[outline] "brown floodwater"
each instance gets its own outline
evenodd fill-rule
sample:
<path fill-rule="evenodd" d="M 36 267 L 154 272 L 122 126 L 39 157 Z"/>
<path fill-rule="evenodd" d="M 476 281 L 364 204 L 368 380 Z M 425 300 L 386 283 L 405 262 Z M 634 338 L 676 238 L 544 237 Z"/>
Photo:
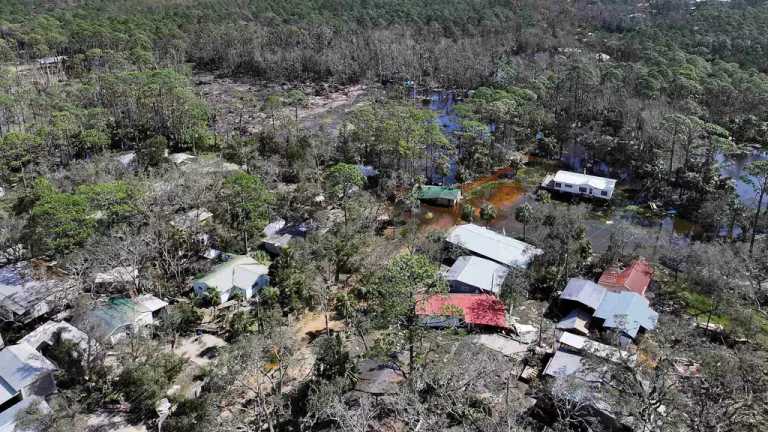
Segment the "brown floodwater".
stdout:
<path fill-rule="evenodd" d="M 475 207 L 475 219 L 479 220 L 480 208 L 487 203 L 492 204 L 497 210 L 497 218 L 490 224 L 493 226 L 503 222 L 509 218 L 515 218 L 512 209 L 525 195 L 527 191 L 519 181 L 507 179 L 513 174 L 512 168 L 501 168 L 490 175 L 481 177 L 469 182 L 459 185 L 465 202 Z M 422 204 L 417 215 L 421 230 L 447 230 L 462 222 L 461 215 L 461 204 L 453 207 L 444 207 Z"/>

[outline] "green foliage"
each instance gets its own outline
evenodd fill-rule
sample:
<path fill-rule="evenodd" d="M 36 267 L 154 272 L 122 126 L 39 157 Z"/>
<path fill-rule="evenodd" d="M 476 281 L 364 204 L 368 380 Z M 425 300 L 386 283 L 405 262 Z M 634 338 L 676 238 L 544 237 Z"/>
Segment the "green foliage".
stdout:
<path fill-rule="evenodd" d="M 138 214 L 139 210 L 137 206 L 137 201 L 141 194 L 140 190 L 135 185 L 122 181 L 118 181 L 110 183 L 105 183 L 86 185 L 80 186 L 76 191 L 75 195 L 84 197 L 93 212 L 99 212 L 102 216 L 98 219 L 103 219 L 108 226 L 129 221 Z"/>
<path fill-rule="evenodd" d="M 228 329 L 228 338 L 230 341 L 238 339 L 245 335 L 252 334 L 257 331 L 257 321 L 248 311 L 238 311 L 229 318 Z"/>
<path fill-rule="evenodd" d="M 471 222 L 474 220 L 475 212 L 475 208 L 471 205 L 467 203 L 463 203 L 461 207 L 461 219 L 467 222 Z"/>
<path fill-rule="evenodd" d="M 239 172 L 229 176 L 224 182 L 221 198 L 223 205 L 221 209 L 224 213 L 221 219 L 227 221 L 231 227 L 241 233 L 245 249 L 249 249 L 249 239 L 257 239 L 264 227 L 268 224 L 271 212 L 271 208 L 274 203 L 274 197 L 266 188 L 260 178 L 243 172 Z"/>
<path fill-rule="evenodd" d="M 484 203 L 480 210 L 480 218 L 487 223 L 489 223 L 497 217 L 497 212 L 496 207 L 489 203 Z"/>
<path fill-rule="evenodd" d="M 27 235 L 34 250 L 39 253 L 51 253 L 57 255 L 65 254 L 80 246 L 94 234 L 96 222 L 92 216 L 92 209 L 86 195 L 61 193 L 43 186 L 43 190 L 35 189 L 39 196 L 30 212 L 30 216 L 27 228 Z"/>
<path fill-rule="evenodd" d="M 273 282 L 274 286 L 278 291 L 278 301 L 283 308 L 289 311 L 300 311 L 312 305 L 312 294 L 310 290 L 310 279 L 306 269 L 312 264 L 306 258 L 302 251 L 292 248 L 287 248 L 278 258 L 275 263 L 275 276 Z"/>
<path fill-rule="evenodd" d="M 155 417 L 155 404 L 164 397 L 167 390 L 171 383 L 183 369 L 184 361 L 181 357 L 169 352 L 157 352 L 150 357 L 126 364 L 122 370 L 117 380 L 118 387 L 125 397 L 131 404 L 130 413 L 136 419 L 149 419 Z"/>
<path fill-rule="evenodd" d="M 192 333 L 202 320 L 202 316 L 192 303 L 182 302 L 168 306 L 166 314 L 161 322 L 162 326 L 171 332 L 182 335 L 186 335 Z"/>
<path fill-rule="evenodd" d="M 336 334 L 320 338 L 317 342 L 317 358 L 314 365 L 314 372 L 316 377 L 322 380 L 329 381 L 339 378 L 350 379 L 354 376 L 356 369 L 349 352 L 345 349 L 343 341 L 340 334 Z"/>
<path fill-rule="evenodd" d="M 176 403 L 176 408 L 170 416 L 166 418 L 162 425 L 162 431 L 169 432 L 186 432 L 196 430 L 215 416 L 214 402 L 204 394 L 200 396 L 182 399 Z"/>
<path fill-rule="evenodd" d="M 37 136 L 22 132 L 10 132 L 0 138 L 0 177 L 6 182 L 15 182 L 17 174 L 23 174 L 24 169 L 33 162 L 37 160 L 41 157 L 42 143 L 41 139 Z"/>
<path fill-rule="evenodd" d="M 343 202 L 352 190 L 354 188 L 360 188 L 364 185 L 366 180 L 357 166 L 352 164 L 340 163 L 331 167 L 326 174 L 326 184 L 328 189 L 332 196 L 337 197 Z"/>
<path fill-rule="evenodd" d="M 165 155 L 168 149 L 168 143 L 165 137 L 157 135 L 139 144 L 136 149 L 136 158 L 141 167 L 154 167 L 158 166 L 164 162 L 166 158 Z"/>

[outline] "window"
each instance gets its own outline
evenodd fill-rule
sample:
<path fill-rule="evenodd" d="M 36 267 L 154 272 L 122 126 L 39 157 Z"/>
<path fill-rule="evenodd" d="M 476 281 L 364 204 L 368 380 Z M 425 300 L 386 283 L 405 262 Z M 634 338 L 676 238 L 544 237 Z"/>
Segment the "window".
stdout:
<path fill-rule="evenodd" d="M 555 187 L 559 188 L 562 187 L 562 184 L 558 182 L 556 182 L 555 185 Z"/>
<path fill-rule="evenodd" d="M 565 184 L 565 187 L 570 189 L 571 187 L 572 189 L 572 185 L 568 184 Z"/>
<path fill-rule="evenodd" d="M 601 191 L 601 195 L 603 196 L 607 196 L 608 194 L 608 192 L 606 191 Z"/>
<path fill-rule="evenodd" d="M 579 192 L 584 193 L 586 193 L 587 192 L 587 188 L 583 187 L 579 187 Z"/>

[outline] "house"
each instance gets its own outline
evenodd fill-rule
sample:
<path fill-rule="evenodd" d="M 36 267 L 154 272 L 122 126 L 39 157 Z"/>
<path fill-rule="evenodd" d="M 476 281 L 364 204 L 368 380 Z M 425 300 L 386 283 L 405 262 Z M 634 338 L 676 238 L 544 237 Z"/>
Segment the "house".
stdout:
<path fill-rule="evenodd" d="M 641 330 L 651 330 L 655 329 L 658 318 L 658 313 L 651 309 L 646 299 L 638 294 L 633 292 L 623 292 L 617 293 L 611 292 L 607 292 L 604 298 L 592 317 L 603 320 L 602 326 L 606 328 L 611 328 L 619 330 L 631 338 L 634 339 Z"/>
<path fill-rule="evenodd" d="M 416 308 L 416 314 L 422 318 L 422 323 L 430 327 L 452 327 L 464 324 L 479 327 L 488 327 L 505 330 L 509 328 L 506 318 L 506 309 L 504 303 L 494 296 L 485 294 L 436 294 L 417 299 Z"/>
<path fill-rule="evenodd" d="M 502 265 L 493 261 L 478 257 L 472 256 L 460 256 L 446 274 L 446 279 L 449 283 L 451 293 L 479 293 L 483 292 L 498 295 L 509 271 L 509 269 Z"/>
<path fill-rule="evenodd" d="M 297 238 L 304 238 L 310 230 L 310 225 L 306 223 L 287 225 L 284 220 L 279 219 L 266 226 L 263 232 L 266 238 L 262 241 L 262 245 L 266 251 L 274 255 L 281 255 L 284 250 Z"/>
<path fill-rule="evenodd" d="M 44 279 L 34 275 L 33 263 L 28 261 L 0 268 L 0 319 L 8 321 L 15 321 L 23 323 L 29 322 L 51 311 L 56 302 L 53 298 L 57 294 L 63 293 L 62 287 L 67 282 L 51 279 Z"/>
<path fill-rule="evenodd" d="M 622 269 L 616 266 L 612 266 L 604 272 L 599 279 L 598 284 L 608 289 L 609 291 L 618 292 L 626 291 L 633 292 L 643 297 L 652 281 L 654 271 L 650 264 L 643 258 L 634 260 L 627 268 Z"/>
<path fill-rule="evenodd" d="M 461 199 L 461 193 L 460 189 L 444 187 L 442 186 L 434 186 L 426 185 L 418 187 L 417 197 L 419 200 L 426 203 L 440 206 L 451 207 L 457 204 Z"/>
<path fill-rule="evenodd" d="M 86 333 L 102 342 L 114 344 L 131 334 L 151 326 L 155 323 L 160 311 L 167 306 L 167 303 L 153 296 L 145 295 L 136 299 L 114 298 L 90 310 L 84 317 L 77 321 L 75 325 Z"/>
<path fill-rule="evenodd" d="M 40 352 L 45 346 L 53 346 L 56 342 L 56 336 L 59 335 L 64 340 L 78 344 L 83 349 L 87 349 L 89 336 L 69 323 L 61 321 L 48 321 L 31 332 L 18 341 L 19 344 L 25 344 Z"/>
<path fill-rule="evenodd" d="M 189 230 L 202 225 L 212 219 L 213 213 L 204 208 L 199 208 L 190 210 L 182 214 L 176 216 L 171 223 L 172 225 L 181 230 Z"/>
<path fill-rule="evenodd" d="M 560 296 L 560 299 L 575 303 L 586 307 L 591 310 L 596 310 L 604 299 L 607 291 L 606 289 L 591 281 L 585 279 L 575 278 L 571 278 Z"/>
<path fill-rule="evenodd" d="M 247 299 L 252 297 L 269 284 L 268 267 L 247 256 L 239 255 L 224 255 L 226 261 L 214 267 L 210 273 L 203 277 L 194 281 L 193 286 L 194 292 L 201 297 L 207 295 L 211 289 L 219 293 L 221 303 L 225 303 L 237 292 Z"/>
<path fill-rule="evenodd" d="M 569 193 L 581 196 L 595 197 L 607 200 L 611 198 L 615 188 L 616 180 L 607 178 L 567 171 L 561 170 L 555 174 L 546 176 L 541 185 L 544 188 L 562 192 Z"/>
<path fill-rule="evenodd" d="M 535 256 L 541 254 L 541 250 L 531 245 L 474 224 L 465 224 L 454 227 L 449 233 L 446 239 L 448 243 L 462 248 L 475 255 L 489 259 L 509 267 L 517 267 L 524 268 L 529 266 Z"/>
<path fill-rule="evenodd" d="M 56 391 L 54 375 L 57 369 L 55 365 L 31 347 L 25 344 L 18 344 L 7 347 L 0 351 L 0 431 L 13 431 L 15 426 L 15 419 L 16 415 L 36 400 L 40 400 Z"/>

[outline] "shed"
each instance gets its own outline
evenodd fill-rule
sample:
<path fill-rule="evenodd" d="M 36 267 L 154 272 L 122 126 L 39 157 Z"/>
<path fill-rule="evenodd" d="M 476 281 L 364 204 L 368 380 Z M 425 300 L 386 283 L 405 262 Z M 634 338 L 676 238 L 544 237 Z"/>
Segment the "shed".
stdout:
<path fill-rule="evenodd" d="M 606 294 L 606 289 L 589 280 L 577 278 L 571 278 L 560 296 L 560 300 L 566 300 L 575 302 L 594 310 L 598 308 Z"/>
<path fill-rule="evenodd" d="M 619 293 L 607 292 L 603 300 L 595 312 L 594 317 L 604 320 L 603 327 L 619 329 L 631 338 L 635 338 L 641 329 L 650 330 L 655 329 L 658 318 L 658 313 L 651 309 L 646 299 L 638 294 L 631 292 L 623 292 Z"/>
<path fill-rule="evenodd" d="M 421 201 L 441 206 L 453 206 L 458 203 L 461 198 L 461 193 L 460 189 L 437 186 L 426 185 L 419 187 L 417 194 L 417 198 Z"/>
<path fill-rule="evenodd" d="M 546 375 L 557 377 L 564 377 L 572 375 L 580 370 L 582 366 L 582 356 L 564 351 L 565 350 L 557 350 L 547 364 L 543 372 Z"/>
<path fill-rule="evenodd" d="M 589 333 L 587 326 L 593 316 L 581 308 L 578 308 L 571 311 L 567 316 L 557 323 L 556 328 L 563 330 L 576 331 L 585 335 Z"/>
<path fill-rule="evenodd" d="M 221 303 L 227 302 L 232 295 L 238 292 L 246 299 L 250 298 L 269 284 L 268 267 L 259 263 L 251 257 L 240 255 L 232 255 L 226 254 L 224 262 L 214 267 L 209 274 L 192 282 L 194 291 L 199 296 L 205 296 L 211 287 L 219 293 Z"/>
<path fill-rule="evenodd" d="M 611 267 L 604 272 L 599 279 L 598 284 L 614 292 L 628 291 L 636 293 L 639 295 L 644 296 L 653 278 L 654 270 L 644 258 L 635 260 L 626 268 L 622 269 L 616 266 Z"/>
<path fill-rule="evenodd" d="M 530 264 L 535 256 L 543 252 L 529 244 L 495 232 L 489 229 L 473 224 L 465 224 L 454 227 L 446 237 L 447 242 L 460 247 L 478 256 L 487 258 L 509 267 L 514 266 L 524 268 Z"/>
<path fill-rule="evenodd" d="M 574 172 L 560 170 L 556 174 L 546 176 L 542 183 L 542 187 L 562 192 L 583 196 L 595 197 L 607 200 L 611 198 L 615 188 L 616 180 L 608 178 L 595 176 Z"/>
<path fill-rule="evenodd" d="M 399 390 L 399 384 L 405 380 L 404 374 L 395 364 L 383 363 L 369 359 L 359 362 L 357 366 L 359 372 L 358 379 L 355 385 L 355 390 L 366 393 L 377 395 L 396 394 Z"/>
<path fill-rule="evenodd" d="M 460 256 L 446 274 L 446 278 L 450 284 L 450 292 L 455 293 L 471 293 L 486 292 L 498 295 L 509 271 L 509 269 L 502 265 L 493 261 L 478 257 L 472 256 Z"/>
<path fill-rule="evenodd" d="M 455 318 L 469 325 L 502 329 L 509 329 L 506 317 L 506 309 L 504 303 L 494 296 L 485 294 L 437 294 L 417 299 L 416 314 L 427 319 L 424 324 L 439 322 L 431 319 L 437 317 Z M 459 311 L 458 317 L 453 315 L 453 311 Z"/>

